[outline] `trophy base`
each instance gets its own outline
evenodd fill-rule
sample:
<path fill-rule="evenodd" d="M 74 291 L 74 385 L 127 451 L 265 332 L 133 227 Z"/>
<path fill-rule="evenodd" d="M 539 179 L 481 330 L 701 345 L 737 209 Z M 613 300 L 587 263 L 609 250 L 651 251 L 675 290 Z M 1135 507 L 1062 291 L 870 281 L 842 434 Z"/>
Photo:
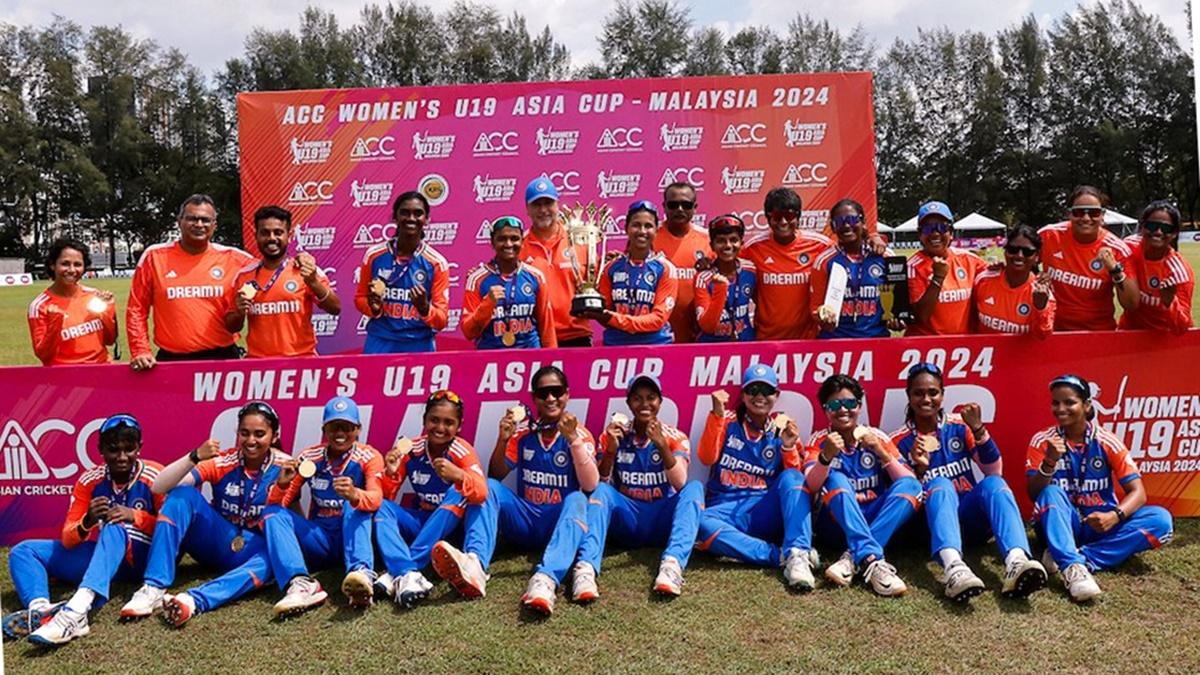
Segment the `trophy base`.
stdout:
<path fill-rule="evenodd" d="M 580 294 L 573 297 L 571 307 L 571 315 L 578 316 L 584 313 L 601 311 L 605 308 L 604 297 L 598 294 Z"/>

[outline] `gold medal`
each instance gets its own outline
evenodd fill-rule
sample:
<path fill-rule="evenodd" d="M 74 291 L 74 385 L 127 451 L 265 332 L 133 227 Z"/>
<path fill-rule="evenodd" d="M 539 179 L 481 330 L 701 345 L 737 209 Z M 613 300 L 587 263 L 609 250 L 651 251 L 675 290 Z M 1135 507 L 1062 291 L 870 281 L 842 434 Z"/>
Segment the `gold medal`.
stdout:
<path fill-rule="evenodd" d="M 242 535 L 238 533 L 232 540 L 230 546 L 231 550 L 235 553 L 239 553 L 244 549 L 245 545 L 245 541 Z"/>
<path fill-rule="evenodd" d="M 853 432 L 853 437 L 856 442 L 861 442 L 864 437 L 869 433 L 867 428 L 863 426 L 856 426 Z"/>
<path fill-rule="evenodd" d="M 108 303 L 99 297 L 98 296 L 94 296 L 88 300 L 86 307 L 88 311 L 94 314 L 102 314 L 108 309 Z"/>
<path fill-rule="evenodd" d="M 382 297 L 385 293 L 387 287 L 384 281 L 378 278 L 371 280 L 370 287 L 371 292 L 378 296 Z"/>
<path fill-rule="evenodd" d="M 245 283 L 239 290 L 240 295 L 247 300 L 253 300 L 257 293 L 257 289 L 251 283 Z"/>
<path fill-rule="evenodd" d="M 394 443 L 393 450 L 397 451 L 401 456 L 405 456 L 411 452 L 414 443 L 406 437 L 401 437 Z"/>
<path fill-rule="evenodd" d="M 787 415 L 782 413 L 777 415 L 773 418 L 771 423 L 774 429 L 778 432 L 782 432 L 791 420 Z"/>
<path fill-rule="evenodd" d="M 501 340 L 504 346 L 508 347 L 512 347 L 516 342 L 516 335 L 511 331 L 507 331 L 503 333 Z"/>
<path fill-rule="evenodd" d="M 521 423 L 526 417 L 526 409 L 522 406 L 519 405 L 511 407 L 508 411 L 514 423 Z"/>
<path fill-rule="evenodd" d="M 303 478 L 307 479 L 311 478 L 316 474 L 317 468 L 316 464 L 312 460 L 304 459 L 299 465 L 297 469 L 298 474 Z"/>
<path fill-rule="evenodd" d="M 611 422 L 619 426 L 624 427 L 628 427 L 630 422 L 629 418 L 624 414 L 619 412 L 615 412 L 612 416 Z"/>

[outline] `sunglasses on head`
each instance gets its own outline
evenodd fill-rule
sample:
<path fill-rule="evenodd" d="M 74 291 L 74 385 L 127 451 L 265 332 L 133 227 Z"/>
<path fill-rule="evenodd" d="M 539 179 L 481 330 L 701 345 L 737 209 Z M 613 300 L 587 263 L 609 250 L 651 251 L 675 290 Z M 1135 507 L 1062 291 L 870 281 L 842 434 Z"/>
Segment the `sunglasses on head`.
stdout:
<path fill-rule="evenodd" d="M 544 400 L 551 397 L 558 399 L 563 397 L 567 391 L 566 387 L 560 386 L 547 386 L 543 387 L 539 387 L 533 390 L 533 397 L 540 400 Z"/>
<path fill-rule="evenodd" d="M 1104 210 L 1100 207 L 1071 207 L 1070 211 L 1070 215 L 1075 218 L 1094 217 L 1100 217 Z"/>
<path fill-rule="evenodd" d="M 249 414 L 259 414 L 266 418 L 273 428 L 278 428 L 279 422 L 279 417 L 275 410 L 267 403 L 260 401 L 252 401 L 241 408 L 238 415 L 239 419 Z"/>
<path fill-rule="evenodd" d="M 695 201 L 681 200 L 671 200 L 664 203 L 668 210 L 677 210 L 675 209 L 689 210 L 695 208 Z"/>
<path fill-rule="evenodd" d="M 1007 244 L 1005 248 L 1006 253 L 1013 256 L 1020 255 L 1027 258 L 1036 255 L 1038 252 L 1038 248 L 1021 246 L 1013 244 Z"/>
<path fill-rule="evenodd" d="M 941 221 L 919 224 L 919 230 L 921 234 L 944 234 L 950 232 L 953 226 L 949 223 Z"/>
<path fill-rule="evenodd" d="M 1151 220 L 1147 220 L 1142 223 L 1141 227 L 1148 233 L 1158 233 L 1171 234 L 1175 232 L 1177 228 L 1173 223 L 1165 221 Z"/>
<path fill-rule="evenodd" d="M 942 369 L 935 364 L 927 362 L 922 362 L 912 366 L 909 371 L 909 377 L 913 377 L 922 373 L 927 373 L 939 378 L 942 377 Z"/>
<path fill-rule="evenodd" d="M 855 227 L 863 222 L 863 217 L 858 214 L 844 214 L 832 218 L 833 228 L 840 229 Z"/>
<path fill-rule="evenodd" d="M 766 383 L 760 382 L 754 382 L 744 388 L 744 393 L 748 396 L 770 396 L 776 393 L 777 389 Z"/>
<path fill-rule="evenodd" d="M 122 426 L 127 426 L 141 432 L 142 429 L 138 420 L 131 415 L 127 414 L 119 414 L 108 417 L 99 428 L 100 433 L 104 433 Z"/>
<path fill-rule="evenodd" d="M 454 392 L 450 390 L 438 390 L 429 396 L 426 404 L 431 404 L 440 401 L 447 401 L 456 406 L 462 406 L 462 399 Z"/>
<path fill-rule="evenodd" d="M 647 200 L 638 200 L 631 204 L 627 212 L 627 216 L 630 216 L 639 211 L 645 211 L 653 214 L 657 217 L 658 212 L 656 206 L 651 202 Z"/>
<path fill-rule="evenodd" d="M 841 410 L 853 410 L 859 408 L 860 402 L 857 398 L 846 398 L 842 399 L 836 399 L 830 400 L 823 404 L 823 408 L 828 412 L 832 413 Z"/>

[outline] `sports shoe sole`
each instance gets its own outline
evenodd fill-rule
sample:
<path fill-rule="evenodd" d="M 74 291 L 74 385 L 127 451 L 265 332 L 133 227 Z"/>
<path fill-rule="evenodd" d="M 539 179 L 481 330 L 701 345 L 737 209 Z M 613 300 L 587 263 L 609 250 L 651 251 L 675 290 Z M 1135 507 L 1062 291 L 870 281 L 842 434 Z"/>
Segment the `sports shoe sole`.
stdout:
<path fill-rule="evenodd" d="M 76 639 L 84 637 L 90 634 L 90 626 L 86 626 L 70 639 L 60 642 L 55 642 L 38 637 L 36 634 L 31 634 L 28 638 L 29 642 L 42 646 L 51 647 L 60 647 Z"/>
<path fill-rule="evenodd" d="M 597 601 L 600 597 L 598 592 L 586 592 L 573 595 L 573 601 L 577 603 L 585 604 Z"/>
<path fill-rule="evenodd" d="M 824 578 L 831 583 L 839 587 L 848 587 L 851 583 L 851 581 L 832 573 L 827 569 L 824 574 Z"/>
<path fill-rule="evenodd" d="M 321 606 L 326 602 L 328 595 L 325 591 L 321 591 L 310 604 L 294 607 L 282 609 L 274 608 L 274 615 L 276 619 L 280 619 L 294 617 Z"/>
<path fill-rule="evenodd" d="M 523 607 L 538 613 L 544 616 L 550 616 L 553 612 L 553 605 L 546 600 L 541 598 L 536 598 L 528 600 L 523 597 L 521 601 Z"/>
<path fill-rule="evenodd" d="M 183 603 L 174 600 L 169 602 L 164 603 L 163 608 L 162 617 L 167 624 L 175 628 L 182 628 L 195 612 L 190 610 Z"/>
<path fill-rule="evenodd" d="M 65 606 L 65 602 L 57 602 L 42 610 L 21 610 L 10 613 L 1 618 L 3 636 L 10 640 L 20 640 L 25 638 L 52 619 L 57 613 L 61 609 Z"/>
<path fill-rule="evenodd" d="M 484 592 L 469 581 L 465 576 L 452 554 L 439 545 L 435 545 L 431 553 L 431 562 L 437 574 L 453 586 L 463 596 L 469 598 L 479 598 L 484 596 Z"/>
<path fill-rule="evenodd" d="M 429 591 L 420 591 L 416 592 L 408 592 L 400 594 L 397 599 L 397 603 L 402 607 L 406 609 L 411 609 L 420 601 L 425 600 L 429 595 Z"/>
<path fill-rule="evenodd" d="M 341 587 L 342 592 L 348 599 L 350 607 L 358 609 L 367 609 L 373 604 L 374 596 L 373 583 L 361 575 L 356 575 L 345 577 Z"/>
<path fill-rule="evenodd" d="M 954 596 L 946 596 L 953 601 L 962 604 L 968 603 L 971 599 L 980 595 L 985 591 L 985 587 L 982 585 L 970 587 L 959 592 L 959 594 Z"/>
<path fill-rule="evenodd" d="M 1045 587 L 1048 581 L 1047 575 L 1044 571 L 1034 568 L 1026 570 L 1018 576 L 1013 589 L 1007 592 L 1002 592 L 1001 596 L 1010 599 L 1022 599 Z"/>
<path fill-rule="evenodd" d="M 667 584 L 655 584 L 652 590 L 656 593 L 662 596 L 673 597 L 679 597 L 683 590 Z"/>

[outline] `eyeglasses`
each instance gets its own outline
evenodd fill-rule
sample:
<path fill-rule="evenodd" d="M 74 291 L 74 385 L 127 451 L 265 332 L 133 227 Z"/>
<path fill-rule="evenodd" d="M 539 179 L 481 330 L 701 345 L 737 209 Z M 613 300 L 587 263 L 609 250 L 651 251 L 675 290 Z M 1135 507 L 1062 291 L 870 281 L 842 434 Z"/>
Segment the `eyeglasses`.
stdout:
<path fill-rule="evenodd" d="M 863 217 L 858 214 L 844 214 L 832 218 L 832 224 L 835 229 L 844 229 L 852 227 L 855 227 L 863 222 Z"/>
<path fill-rule="evenodd" d="M 928 373 L 940 379 L 943 375 L 941 368 L 935 364 L 928 362 L 922 362 L 913 365 L 909 370 L 909 377 L 914 377 L 919 374 L 924 373 Z"/>
<path fill-rule="evenodd" d="M 853 410 L 858 408 L 860 404 L 859 398 L 845 398 L 843 399 L 836 399 L 830 400 L 823 404 L 823 408 L 827 411 L 831 413 L 841 410 Z"/>
<path fill-rule="evenodd" d="M 142 430 L 141 426 L 137 419 L 128 414 L 118 414 L 109 417 L 100 425 L 100 433 L 104 433 L 122 426 L 127 426 L 141 432 Z"/>
<path fill-rule="evenodd" d="M 1175 232 L 1177 228 L 1173 223 L 1165 221 L 1147 220 L 1141 224 L 1142 229 L 1149 233 L 1158 233 L 1171 234 Z"/>
<path fill-rule="evenodd" d="M 443 400 L 447 401 L 457 406 L 462 406 L 463 403 L 461 398 L 454 392 L 450 390 L 438 390 L 431 394 L 427 400 L 427 404 L 431 404 Z"/>
<path fill-rule="evenodd" d="M 776 394 L 778 390 L 767 383 L 759 382 L 753 382 L 743 389 L 744 394 L 751 397 L 760 396 L 767 397 Z"/>
<path fill-rule="evenodd" d="M 216 222 L 216 219 L 212 217 L 191 215 L 185 215 L 182 219 L 185 223 L 192 224 L 198 223 L 206 225 L 210 225 Z"/>
<path fill-rule="evenodd" d="M 779 210 L 773 211 L 767 214 L 768 220 L 772 222 L 783 221 L 792 221 L 798 219 L 799 213 L 794 210 Z"/>
<path fill-rule="evenodd" d="M 664 203 L 668 210 L 674 210 L 678 209 L 685 210 L 690 210 L 694 208 L 696 203 L 695 201 L 679 200 L 671 200 Z"/>
<path fill-rule="evenodd" d="M 567 391 L 566 387 L 560 386 L 547 386 L 545 387 L 540 387 L 533 390 L 533 395 L 535 399 L 544 400 L 552 397 L 556 399 L 560 399 L 565 395 Z"/>
<path fill-rule="evenodd" d="M 953 229 L 950 223 L 942 221 L 936 221 L 934 222 L 919 224 L 919 230 L 920 234 L 944 234 L 949 232 Z"/>
<path fill-rule="evenodd" d="M 1020 255 L 1024 257 L 1032 257 L 1038 253 L 1038 249 L 1033 247 L 1027 247 L 1011 244 L 1005 246 L 1005 250 L 1007 254 L 1015 256 Z"/>
<path fill-rule="evenodd" d="M 1071 207 L 1070 211 L 1070 215 L 1075 218 L 1083 218 L 1088 217 L 1095 218 L 1100 217 L 1103 213 L 1103 209 L 1099 207 Z"/>

